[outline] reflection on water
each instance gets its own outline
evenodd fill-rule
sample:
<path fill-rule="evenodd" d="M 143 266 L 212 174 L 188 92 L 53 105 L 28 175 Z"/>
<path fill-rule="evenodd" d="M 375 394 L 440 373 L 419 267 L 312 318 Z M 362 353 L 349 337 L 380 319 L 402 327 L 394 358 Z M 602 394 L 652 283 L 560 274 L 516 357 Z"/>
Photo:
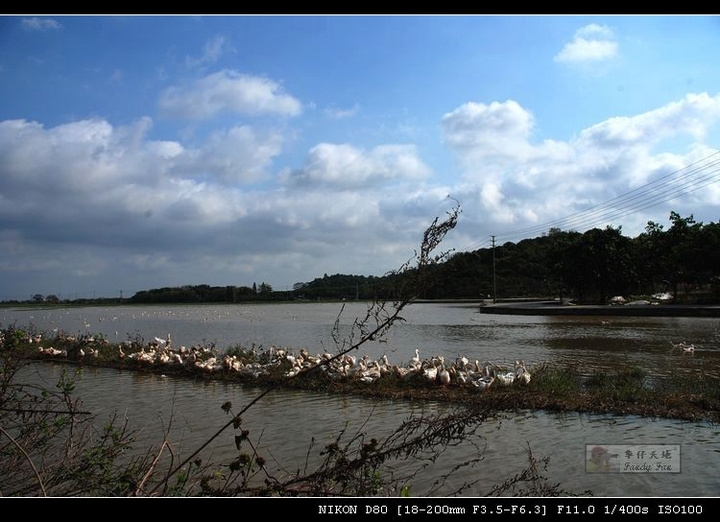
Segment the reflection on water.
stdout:
<path fill-rule="evenodd" d="M 601 496 L 712 496 L 720 490 L 718 429 L 712 425 L 642 418 L 529 412 L 487 422 L 481 427 L 478 438 L 449 451 L 427 473 L 417 478 L 412 490 L 416 495 L 428 490 L 439 475 L 476 456 L 482 447 L 484 459 L 478 466 L 464 469 L 438 493 L 449 493 L 465 481 L 479 480 L 478 485 L 464 493 L 474 497 L 525 468 L 528 444 L 537 457 L 550 456 L 550 477 L 567 489 L 578 492 L 588 489 Z M 522 358 L 530 365 L 556 362 L 588 371 L 639 366 L 651 375 L 669 375 L 675 372 L 706 372 L 716 374 L 720 369 L 720 320 L 709 318 L 634 318 L 493 316 L 478 313 L 477 307 L 416 303 L 402 313 L 406 321 L 392 328 L 385 343 L 373 342 L 361 348 L 372 357 L 387 354 L 392 363 L 407 362 L 418 348 L 422 356 L 440 355 L 506 363 Z M 137 336 L 147 340 L 171 333 L 176 346 L 210 342 L 223 349 L 237 344 L 263 346 L 277 345 L 319 353 L 336 350 L 330 332 L 341 308 L 335 304 L 305 303 L 261 305 L 97 307 L 43 310 L 0 310 L 0 324 L 35 325 L 38 330 L 101 333 L 114 342 Z M 78 395 L 89 409 L 103 419 L 115 412 L 126 414 L 134 428 L 140 429 L 142 443 L 162 441 L 164 429 L 171 424 L 178 451 L 189 453 L 229 419 L 219 406 L 229 400 L 238 408 L 255 396 L 252 391 L 228 383 L 179 380 L 163 376 L 85 368 L 79 376 Z M 409 416 L 442 411 L 453 407 L 441 404 L 362 400 L 357 398 L 283 391 L 271 393 L 242 418 L 279 470 L 303 467 L 312 440 L 314 458 L 347 425 L 349 434 L 361 428 L 376 437 L 387 433 Z M 663 444 L 681 444 L 682 474 L 585 474 L 585 444 Z M 363 303 L 348 303 L 341 317 L 344 333 L 367 308 Z M 215 458 L 227 457 L 235 451 L 231 433 L 209 448 Z M 57 380 L 58 366 L 39 363 L 36 379 Z M 698 348 L 693 356 L 673 351 L 671 342 L 692 342 Z"/>
<path fill-rule="evenodd" d="M 479 481 L 463 496 L 484 496 L 495 485 L 527 467 L 527 451 L 530 447 L 536 458 L 549 457 L 548 479 L 571 492 L 580 493 L 589 490 L 596 496 L 715 496 L 720 487 L 717 462 L 720 449 L 720 429 L 710 424 L 616 416 L 569 413 L 520 412 L 489 420 L 480 427 L 477 436 L 448 451 L 414 480 L 411 491 L 421 497 L 441 475 L 481 454 L 484 458 L 477 466 L 460 468 L 436 495 L 449 494 L 466 482 Z M 90 368 L 79 371 L 77 378 L 77 396 L 83 399 L 83 405 L 102 421 L 116 412 L 127 416 L 131 428 L 140 430 L 138 446 L 160 443 L 167 427 L 172 424 L 170 438 L 178 455 L 187 455 L 205 441 L 229 420 L 220 407 L 225 401 L 232 401 L 235 412 L 260 392 L 231 383 L 189 380 L 132 372 Z M 302 470 L 308 457 L 310 465 L 319 461 L 319 452 L 344 429 L 350 437 L 360 430 L 369 437 L 383 437 L 410 416 L 452 411 L 456 407 L 439 403 L 372 400 L 343 396 L 291 391 L 274 391 L 243 415 L 243 428 L 248 429 L 268 462 L 274 463 L 278 472 Z M 680 444 L 682 474 L 634 474 L 606 475 L 585 473 L 585 444 Z M 52 385 L 66 366 L 43 363 L 32 365 L 23 378 Z M 228 431 L 206 450 L 205 458 L 217 461 L 231 458 L 235 453 L 233 433 Z M 411 466 L 400 461 L 395 467 Z"/>
<path fill-rule="evenodd" d="M 504 365 L 521 358 L 529 365 L 544 363 L 571 365 L 587 372 L 640 366 L 650 375 L 667 375 L 680 371 L 717 373 L 720 366 L 720 320 L 713 318 L 554 317 L 510 316 L 480 314 L 476 306 L 421 303 L 410 306 L 401 314 L 407 321 L 396 324 L 389 332 L 386 343 L 372 342 L 361 347 L 363 351 L 376 358 L 386 353 L 392 363 L 405 363 L 419 348 L 422 358 L 440 354 L 450 359 L 461 356 Z M 288 304 L 188 305 L 99 307 L 35 310 L 0 309 L 0 325 L 15 323 L 19 326 L 33 324 L 41 331 L 61 330 L 70 333 L 101 333 L 113 342 L 138 337 L 148 340 L 171 333 L 176 346 L 211 343 L 222 350 L 238 344 L 268 347 L 274 345 L 296 349 L 307 348 L 312 354 L 338 350 L 332 341 L 332 327 L 342 309 L 339 304 L 315 303 L 292 303 Z M 363 315 L 367 307 L 365 303 L 348 303 L 341 312 L 341 334 L 347 334 L 355 318 Z M 671 341 L 695 343 L 697 350 L 691 357 L 672 349 Z"/>

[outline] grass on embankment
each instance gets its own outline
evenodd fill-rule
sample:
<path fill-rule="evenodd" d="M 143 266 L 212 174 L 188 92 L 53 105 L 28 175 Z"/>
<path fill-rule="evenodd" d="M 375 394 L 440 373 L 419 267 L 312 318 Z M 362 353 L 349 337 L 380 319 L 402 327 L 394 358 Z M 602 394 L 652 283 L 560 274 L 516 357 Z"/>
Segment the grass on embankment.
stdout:
<path fill-rule="evenodd" d="M 98 352 L 94 357 L 80 357 L 80 350 L 88 348 L 87 339 L 54 339 L 41 343 L 67 353 L 64 357 L 48 357 L 39 353 L 38 345 L 18 338 L 11 346 L 19 356 L 34 360 L 50 360 L 61 363 L 159 373 L 186 378 L 227 380 L 253 386 L 279 385 L 288 388 L 398 400 L 440 400 L 501 411 L 527 409 L 600 413 L 694 420 L 720 421 L 720 378 L 708 375 L 679 375 L 664 380 L 652 379 L 639 367 L 615 372 L 596 372 L 588 376 L 570 368 L 547 365 L 531 368 L 532 378 L 529 384 L 502 385 L 496 382 L 487 390 L 479 390 L 472 386 L 454 384 L 443 386 L 428 381 L 420 374 L 405 379 L 390 373 L 369 384 L 352 378 L 332 378 L 323 371 L 312 371 L 292 379 L 285 379 L 287 368 L 280 364 L 256 379 L 227 369 L 209 373 L 192 367 L 142 364 L 128 355 L 141 349 L 140 343 L 133 347 L 94 342 L 91 347 Z M 267 360 L 267 353 L 235 347 L 229 350 L 247 363 Z M 119 356 L 121 348 L 127 353 L 122 360 Z"/>

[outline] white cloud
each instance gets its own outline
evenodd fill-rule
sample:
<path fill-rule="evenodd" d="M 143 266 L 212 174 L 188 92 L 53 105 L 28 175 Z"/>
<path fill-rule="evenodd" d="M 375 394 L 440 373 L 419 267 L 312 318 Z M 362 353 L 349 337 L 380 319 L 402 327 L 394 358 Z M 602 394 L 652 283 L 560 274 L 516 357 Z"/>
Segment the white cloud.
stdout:
<path fill-rule="evenodd" d="M 281 152 L 283 140 L 281 135 L 277 133 L 270 133 L 262 137 L 249 126 L 239 126 L 226 131 L 220 131 L 213 134 L 199 149 L 187 151 L 182 163 L 177 165 L 179 170 L 195 176 L 206 174 L 215 176 L 224 183 L 241 182 L 247 183 L 259 180 L 264 174 L 274 158 Z"/>
<path fill-rule="evenodd" d="M 16 204 L 4 207 L 0 215 L 19 221 L 29 217 L 28 226 L 35 222 L 47 220 L 47 230 L 57 229 L 62 223 L 87 214 L 87 223 L 81 224 L 90 228 L 104 221 L 103 216 L 121 216 L 134 217 L 167 215 L 174 205 L 186 203 L 190 213 L 208 217 L 207 209 L 224 207 L 221 214 L 226 217 L 235 215 L 237 205 L 226 185 L 252 181 L 261 176 L 281 147 L 281 139 L 275 134 L 261 136 L 248 127 L 237 127 L 211 136 L 206 142 L 191 148 L 174 141 L 154 141 L 147 138 L 152 124 L 150 118 L 144 118 L 129 126 L 116 128 L 103 120 L 83 120 L 47 129 L 38 123 L 21 120 L 0 121 L 0 194 Z"/>
<path fill-rule="evenodd" d="M 609 40 L 614 39 L 614 33 L 611 28 L 597 24 L 592 23 L 577 30 L 575 36 L 578 38 L 592 38 L 607 39 Z"/>
<path fill-rule="evenodd" d="M 418 183 L 430 173 L 412 145 L 383 145 L 366 151 L 347 145 L 320 144 L 308 151 L 308 177 L 301 191 L 294 184 L 258 186 L 240 184 L 266 176 L 283 140 L 276 134 L 261 134 L 246 125 L 216 133 L 201 143 L 190 145 L 174 141 L 149 139 L 152 122 L 145 118 L 125 127 L 115 127 L 105 120 L 85 120 L 48 128 L 36 122 L 13 120 L 0 122 L 0 265 L 0 275 L 41 287 L 41 293 L 50 293 L 40 283 L 52 271 L 66 288 L 80 288 L 106 280 L 130 293 L 131 281 L 135 290 L 160 286 L 198 283 L 243 284 L 253 280 L 272 282 L 308 280 L 324 272 L 384 273 L 406 261 L 442 197 Z M 388 184 L 403 183 L 412 190 L 388 191 Z M 44 253 L 51 251 L 55 264 L 49 266 Z"/>
<path fill-rule="evenodd" d="M 280 85 L 269 79 L 243 74 L 233 70 L 223 70 L 198 80 L 187 86 L 167 88 L 160 96 L 159 105 L 164 113 L 176 117 L 194 119 L 209 119 L 222 113 L 237 113 L 249 115 L 270 115 L 293 116 L 300 114 L 302 108 L 301 104 L 296 98 L 284 93 Z"/>
<path fill-rule="evenodd" d="M 12 120 L 0 122 L 0 221 L 10 243 L 18 248 L 49 241 L 56 245 L 54 249 L 70 256 L 60 245 L 85 245 L 93 252 L 89 256 L 118 258 L 108 264 L 119 263 L 124 256 L 139 258 L 156 251 L 155 262 L 166 258 L 165 271 L 184 270 L 182 258 L 208 252 L 237 264 L 251 256 L 275 255 L 279 264 L 283 256 L 300 256 L 307 261 L 333 255 L 337 246 L 357 240 L 372 245 L 374 235 L 405 224 L 400 216 L 381 216 L 381 201 L 400 201 L 380 186 L 374 193 L 371 186 L 362 191 L 326 189 L 324 176 L 330 176 L 330 185 L 417 179 L 428 173 L 411 145 L 380 146 L 366 152 L 347 146 L 319 145 L 307 155 L 323 163 L 321 168 L 310 173 L 321 176 L 312 190 L 290 191 L 288 187 L 246 188 L 238 184 L 262 177 L 283 143 L 279 134 L 261 135 L 247 125 L 214 134 L 204 142 L 192 147 L 173 141 L 148 139 L 152 122 L 145 118 L 127 127 L 114 127 L 104 120 L 84 120 L 47 129 L 36 121 Z M 333 180 L 333 168 L 354 153 L 360 155 L 350 172 L 351 180 Z M 12 262 L 14 254 L 8 249 L 0 257 L 0 265 Z M 355 254 L 352 263 L 368 262 L 368 258 Z M 397 243 L 398 239 L 388 234 L 387 240 Z M 266 269 L 262 263 L 255 263 L 259 270 Z"/>
<path fill-rule="evenodd" d="M 559 62 L 594 62 L 608 59 L 614 57 L 618 54 L 619 47 L 613 32 L 610 28 L 596 24 L 591 24 L 578 30 L 575 35 L 573 40 L 565 45 L 561 51 L 553 59 Z"/>
<path fill-rule="evenodd" d="M 21 24 L 24 29 L 29 30 L 39 31 L 56 30 L 62 29 L 63 26 L 57 21 L 53 19 L 49 18 L 40 18 L 35 17 L 31 18 L 24 18 L 21 20 Z"/>
<path fill-rule="evenodd" d="M 0 123 L 0 153 L 3 175 L 0 181 L 4 190 L 12 194 L 14 187 L 31 188 L 42 193 L 60 190 L 79 190 L 84 191 L 84 187 L 92 185 L 93 181 L 108 176 L 108 168 L 106 152 L 112 136 L 112 127 L 104 120 L 86 120 L 66 124 L 47 130 L 40 124 L 23 120 L 7 120 Z"/>
<path fill-rule="evenodd" d="M 691 93 L 681 100 L 637 116 L 631 117 L 615 117 L 595 125 L 582 131 L 580 135 L 580 142 L 592 142 L 596 145 L 604 148 L 613 147 L 620 147 L 624 148 L 637 144 L 653 144 L 669 136 L 684 133 L 691 135 L 695 140 L 702 140 L 706 132 L 709 123 L 720 118 L 720 95 L 712 97 L 706 93 L 696 94 Z"/>
<path fill-rule="evenodd" d="M 661 175 L 670 173 L 695 161 L 710 149 L 701 145 L 708 133 L 720 120 L 720 95 L 689 94 L 684 98 L 648 112 L 629 117 L 614 117 L 581 131 L 578 136 L 566 142 L 550 141 L 532 143 L 533 118 L 516 102 L 486 105 L 477 103 L 465 104 L 443 118 L 445 140 L 465 168 L 462 183 L 450 190 L 457 199 L 473 202 L 465 213 L 471 221 L 493 223 L 498 227 L 517 229 L 564 217 L 627 192 Z M 683 153 L 653 154 L 661 142 L 689 136 L 696 145 Z M 693 203 L 697 209 L 711 207 L 715 191 L 706 190 L 695 193 Z"/>
<path fill-rule="evenodd" d="M 419 158 L 414 145 L 385 145 L 376 147 L 369 151 L 358 149 L 348 144 L 338 144 L 322 143 L 310 149 L 303 168 L 290 174 L 290 182 L 295 185 L 314 186 L 319 185 L 327 188 L 354 189 L 366 187 L 390 181 L 407 180 L 421 180 L 429 176 L 430 170 Z"/>
<path fill-rule="evenodd" d="M 494 223 L 512 223 L 514 220 L 513 212 L 504 202 L 505 198 L 499 185 L 491 181 L 483 184 L 480 188 L 480 203 L 485 210 L 492 214 Z"/>
<path fill-rule="evenodd" d="M 579 38 L 566 45 L 560 53 L 555 58 L 556 61 L 577 62 L 601 60 L 615 56 L 618 50 L 618 46 L 617 42 L 605 41 L 587 40 Z"/>
<path fill-rule="evenodd" d="M 229 46 L 225 37 L 220 35 L 217 35 L 204 44 L 202 55 L 198 59 L 190 56 L 186 56 L 186 65 L 191 68 L 214 63 L 217 62 L 224 52 L 229 51 Z"/>
<path fill-rule="evenodd" d="M 534 116 L 512 99 L 502 103 L 494 102 L 488 105 L 482 103 L 470 102 L 462 105 L 442 118 L 442 124 L 445 142 L 450 148 L 459 152 L 462 157 L 472 162 L 492 157 L 513 159 L 527 154 L 527 146 L 534 123 Z"/>
<path fill-rule="evenodd" d="M 286 141 L 282 134 L 241 125 L 225 129 L 196 142 L 152 139 L 152 121 L 147 117 L 125 126 L 114 126 L 104 119 L 81 120 L 53 127 L 26 120 L 0 120 L 0 276 L 4 293 L 21 283 L 42 293 L 58 292 L 57 287 L 35 286 L 53 276 L 68 291 L 90 281 L 111 281 L 113 292 L 180 284 L 243 284 L 266 280 L 276 286 L 337 272 L 379 275 L 404 263 L 419 243 L 421 233 L 434 216 L 441 216 L 451 205 L 446 195 L 459 199 L 462 209 L 461 222 L 446 246 L 468 247 L 454 243 L 454 237 L 480 237 L 541 224 L 592 206 L 688 164 L 712 150 L 703 144 L 720 120 L 720 96 L 692 94 L 642 114 L 612 118 L 585 129 L 568 141 L 533 141 L 535 117 L 516 101 L 462 104 L 442 119 L 445 142 L 464 168 L 461 178 L 438 187 L 415 145 L 389 143 L 365 150 L 352 144 L 320 143 L 308 150 L 304 166 L 274 180 L 273 167 Z M 720 192 L 716 183 L 678 203 L 676 211 L 715 221 Z M 682 151 L 655 153 L 665 141 L 690 136 L 694 145 Z M 667 218 L 644 213 L 631 223 Z"/>
<path fill-rule="evenodd" d="M 359 104 L 356 103 L 353 107 L 349 109 L 327 108 L 324 110 L 324 114 L 329 117 L 335 119 L 339 119 L 348 118 L 357 115 L 359 112 L 360 108 Z"/>

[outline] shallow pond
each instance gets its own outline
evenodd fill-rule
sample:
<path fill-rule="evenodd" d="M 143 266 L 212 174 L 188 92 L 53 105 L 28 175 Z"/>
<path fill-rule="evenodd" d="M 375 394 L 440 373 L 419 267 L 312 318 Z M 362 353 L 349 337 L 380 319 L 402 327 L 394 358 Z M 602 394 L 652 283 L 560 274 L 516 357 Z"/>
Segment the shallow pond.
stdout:
<path fill-rule="evenodd" d="M 479 481 L 462 495 L 483 496 L 492 486 L 526 468 L 528 445 L 537 458 L 549 457 L 548 478 L 573 492 L 591 491 L 597 496 L 715 496 L 720 489 L 720 446 L 718 427 L 711 424 L 602 415 L 525 412 L 486 421 L 468 443 L 448 450 L 436 463 L 414 479 L 411 491 L 418 496 L 430 491 L 436 479 L 454 467 L 482 454 L 483 460 L 477 466 L 463 468 L 433 494 L 448 494 L 465 482 Z M 504 364 L 521 358 L 530 366 L 546 362 L 570 365 L 587 370 L 639 366 L 652 375 L 666 375 L 676 371 L 718 373 L 720 321 L 710 318 L 620 318 L 497 316 L 480 314 L 475 306 L 444 304 L 415 304 L 403 311 L 405 321 L 394 326 L 384 342 L 370 342 L 361 351 L 375 357 L 386 353 L 392 362 L 405 362 L 419 349 L 422 356 L 465 357 Z M 337 350 L 332 340 L 332 328 L 341 309 L 339 304 L 300 303 L 296 304 L 198 306 L 135 306 L 39 309 L 27 310 L 0 309 L 0 325 L 34 326 L 41 331 L 61 330 L 70 333 L 101 333 L 112 341 L 172 335 L 174 344 L 214 343 L 220 349 L 236 345 L 263 347 L 277 345 L 319 353 Z M 237 409 L 258 393 L 232 383 L 204 382 L 115 370 L 86 368 L 79 372 L 77 393 L 87 407 L 101 419 L 115 412 L 126 413 L 133 428 L 141 428 L 141 443 L 157 443 L 172 418 L 173 438 L 186 454 L 203 442 L 229 419 L 219 406 L 229 399 Z M 442 412 L 454 407 L 436 403 L 375 400 L 302 392 L 277 391 L 270 394 L 243 416 L 245 424 L 280 471 L 303 466 L 312 440 L 314 456 L 346 426 L 378 437 L 388 433 L 409 416 Z M 585 472 L 586 444 L 661 444 L 681 446 L 681 473 L 644 473 L 602 474 Z M 53 385 L 65 365 L 33 364 L 30 377 Z M 347 303 L 340 316 L 341 334 L 348 334 L 353 320 L 367 309 L 364 303 Z M 211 447 L 213 459 L 227 458 L 236 452 L 230 432 Z M 670 342 L 693 342 L 698 349 L 690 357 L 673 350 Z"/>

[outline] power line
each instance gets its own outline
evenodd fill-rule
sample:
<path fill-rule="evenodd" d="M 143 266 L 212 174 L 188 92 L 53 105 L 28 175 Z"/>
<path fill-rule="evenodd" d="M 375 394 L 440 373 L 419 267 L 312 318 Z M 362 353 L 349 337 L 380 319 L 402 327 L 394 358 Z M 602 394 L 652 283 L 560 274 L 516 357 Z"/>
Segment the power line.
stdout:
<path fill-rule="evenodd" d="M 522 237 L 535 236 L 552 228 L 568 228 L 583 229 L 601 225 L 648 209 L 696 191 L 720 180 L 720 150 L 682 168 L 662 176 L 648 183 L 610 199 L 561 218 L 522 229 L 511 231 L 500 236 L 504 242 Z M 480 243 L 488 243 L 484 238 Z"/>
<path fill-rule="evenodd" d="M 594 224 L 641 211 L 656 205 L 676 198 L 703 187 L 718 180 L 720 160 L 720 150 L 683 168 L 665 175 L 651 182 L 606 201 L 587 208 L 560 219 L 508 233 L 503 237 L 515 237 L 519 235 L 543 232 L 549 228 L 574 227 L 580 228 L 587 225 Z"/>
<path fill-rule="evenodd" d="M 472 251 L 481 249 L 486 248 L 491 245 L 493 236 L 489 235 L 477 242 L 475 242 L 464 248 L 463 251 Z"/>

